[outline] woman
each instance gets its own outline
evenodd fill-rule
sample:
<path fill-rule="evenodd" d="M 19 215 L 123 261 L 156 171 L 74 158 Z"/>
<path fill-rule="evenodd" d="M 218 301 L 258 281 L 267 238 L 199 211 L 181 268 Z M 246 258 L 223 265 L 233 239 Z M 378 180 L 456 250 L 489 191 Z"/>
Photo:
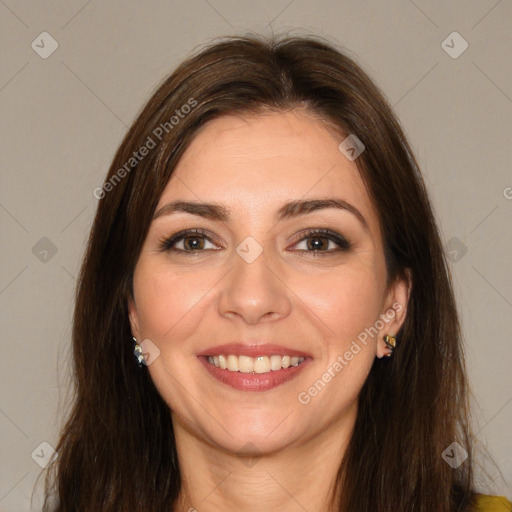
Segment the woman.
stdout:
<path fill-rule="evenodd" d="M 184 62 L 155 92 L 123 140 L 103 186 L 94 191 L 99 203 L 77 290 L 73 340 L 76 398 L 57 449 L 55 486 L 59 511 L 263 511 L 512 511 L 508 500 L 474 493 L 467 385 L 456 305 L 437 227 L 419 169 L 403 132 L 381 93 L 352 59 L 317 38 L 289 38 L 274 42 L 247 36 L 215 43 Z"/>

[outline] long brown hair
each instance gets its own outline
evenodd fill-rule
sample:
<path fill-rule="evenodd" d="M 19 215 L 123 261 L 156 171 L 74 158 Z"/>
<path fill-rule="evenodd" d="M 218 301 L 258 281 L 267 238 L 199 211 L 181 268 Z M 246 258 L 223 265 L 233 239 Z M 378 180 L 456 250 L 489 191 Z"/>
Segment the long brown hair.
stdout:
<path fill-rule="evenodd" d="M 380 217 L 389 281 L 405 276 L 409 268 L 412 286 L 406 316 L 393 357 L 376 360 L 361 392 L 355 429 L 339 469 L 336 488 L 331 499 L 334 509 L 346 512 L 376 511 L 419 512 L 471 510 L 473 498 L 472 456 L 467 387 L 460 327 L 449 273 L 435 219 L 417 163 L 401 127 L 384 96 L 352 58 L 332 44 L 317 37 L 266 38 L 251 36 L 220 39 L 188 58 L 158 87 L 127 133 L 114 158 L 104 185 L 94 193 L 100 199 L 77 286 L 72 339 L 74 384 L 73 404 L 57 446 L 58 455 L 47 477 L 47 500 L 53 490 L 59 504 L 55 511 L 170 511 L 180 492 L 180 472 L 169 408 L 157 391 L 148 372 L 136 367 L 126 302 L 132 292 L 132 275 L 158 200 L 177 163 L 199 128 L 210 120 L 226 114 L 257 113 L 301 107 L 339 128 L 340 134 L 355 134 L 366 146 L 356 163 Z M 455 440 L 468 452 L 467 460 L 454 469 L 442 459 L 442 452 Z"/>

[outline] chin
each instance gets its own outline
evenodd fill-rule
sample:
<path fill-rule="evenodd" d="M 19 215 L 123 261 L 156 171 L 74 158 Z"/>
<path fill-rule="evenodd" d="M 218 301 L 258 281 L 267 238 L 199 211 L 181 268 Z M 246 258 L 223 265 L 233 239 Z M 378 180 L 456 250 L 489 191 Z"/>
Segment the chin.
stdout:
<path fill-rule="evenodd" d="M 218 423 L 209 416 L 191 422 L 187 422 L 199 437 L 225 451 L 231 452 L 241 456 L 257 456 L 278 451 L 293 443 L 297 435 L 297 425 L 293 425 L 293 432 L 290 425 L 285 419 L 290 414 L 289 410 L 278 416 L 274 410 L 268 411 L 256 411 L 252 410 L 249 418 L 247 412 L 240 415 L 231 413 L 222 417 L 222 421 Z"/>

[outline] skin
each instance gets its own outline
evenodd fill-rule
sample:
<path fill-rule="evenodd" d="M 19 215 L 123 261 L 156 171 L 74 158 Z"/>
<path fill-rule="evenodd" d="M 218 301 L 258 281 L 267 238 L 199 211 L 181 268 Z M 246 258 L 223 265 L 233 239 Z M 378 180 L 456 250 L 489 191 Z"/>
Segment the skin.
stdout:
<path fill-rule="evenodd" d="M 233 213 L 229 221 L 221 222 L 182 212 L 153 219 L 134 273 L 134 299 L 128 302 L 132 332 L 139 342 L 149 338 L 161 352 L 147 368 L 157 388 L 171 410 L 183 482 L 181 498 L 176 510 L 221 511 L 329 511 L 326 501 L 355 422 L 358 396 L 374 361 L 390 352 L 381 337 L 398 331 L 405 317 L 409 284 L 399 280 L 386 288 L 387 276 L 378 217 L 355 165 L 337 149 L 344 137 L 314 115 L 298 109 L 250 116 L 224 116 L 203 126 L 179 162 L 155 210 L 173 200 L 220 202 Z M 265 392 L 238 391 L 212 378 L 196 356 L 209 347 L 242 339 L 262 340 L 309 352 L 313 361 L 292 380 Z M 308 404 L 299 403 L 298 394 L 308 390 L 350 347 L 359 334 L 398 304 L 402 307 L 366 345 L 359 343 L 361 349 Z M 351 211 L 327 208 L 275 223 L 274 214 L 288 200 L 339 197 L 357 208 L 366 220 L 367 228 Z M 193 255 L 159 250 L 159 241 L 188 228 L 202 228 L 217 238 L 211 242 L 199 235 L 195 242 L 202 252 Z M 299 240 L 307 228 L 327 228 L 349 239 L 352 247 L 345 252 L 327 238 Z M 250 235 L 264 249 L 260 257 L 248 264 L 235 250 Z M 181 238 L 174 247 L 191 251 Z M 322 254 L 314 256 L 312 250 L 320 245 Z"/>

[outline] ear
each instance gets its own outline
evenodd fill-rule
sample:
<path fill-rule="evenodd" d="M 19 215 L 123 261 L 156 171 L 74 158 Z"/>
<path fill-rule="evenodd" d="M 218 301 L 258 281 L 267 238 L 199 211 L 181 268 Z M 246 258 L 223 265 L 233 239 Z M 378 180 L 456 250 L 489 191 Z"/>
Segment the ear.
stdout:
<path fill-rule="evenodd" d="M 128 299 L 127 308 L 128 306 L 128 312 L 131 329 L 132 335 L 138 340 L 140 340 L 140 335 L 139 322 L 138 315 L 136 307 L 135 302 L 131 294 Z"/>
<path fill-rule="evenodd" d="M 380 316 L 381 322 L 383 325 L 379 332 L 377 343 L 377 350 L 376 354 L 379 359 L 392 353 L 392 350 L 388 348 L 383 338 L 387 333 L 391 336 L 396 336 L 406 318 L 407 306 L 412 286 L 412 276 L 409 268 L 405 270 L 406 277 L 396 279 L 389 288 L 386 297 L 383 310 Z"/>

